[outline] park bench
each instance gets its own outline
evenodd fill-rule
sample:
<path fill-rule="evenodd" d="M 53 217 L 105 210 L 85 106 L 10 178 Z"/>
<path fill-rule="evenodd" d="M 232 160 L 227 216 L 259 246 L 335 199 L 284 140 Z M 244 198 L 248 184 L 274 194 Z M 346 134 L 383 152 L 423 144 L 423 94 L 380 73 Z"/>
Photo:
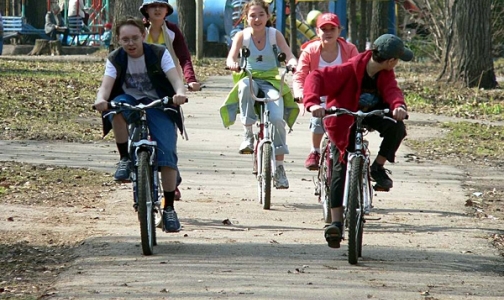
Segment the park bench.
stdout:
<path fill-rule="evenodd" d="M 98 32 L 94 32 L 87 30 L 82 21 L 82 18 L 79 16 L 72 16 L 68 18 L 68 23 L 69 35 L 71 38 L 71 43 L 69 44 L 74 44 L 78 46 L 84 45 L 88 45 L 88 43 L 92 41 L 96 41 L 96 36 L 98 36 L 101 34 Z M 80 42 L 80 38 L 84 38 L 84 42 Z"/>
<path fill-rule="evenodd" d="M 29 24 L 23 22 L 23 18 L 16 16 L 5 16 L 3 18 L 4 36 L 3 34 L 4 39 L 8 39 L 18 37 L 21 35 L 31 35 L 38 36 L 44 39 L 49 39 L 49 36 L 45 33 L 44 29 L 38 29 Z"/>

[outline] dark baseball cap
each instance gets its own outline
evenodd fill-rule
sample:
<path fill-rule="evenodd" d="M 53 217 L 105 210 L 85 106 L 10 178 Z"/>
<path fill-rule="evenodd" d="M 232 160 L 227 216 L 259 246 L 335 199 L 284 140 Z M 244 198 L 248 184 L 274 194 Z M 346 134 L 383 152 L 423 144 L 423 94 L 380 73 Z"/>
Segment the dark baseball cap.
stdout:
<path fill-rule="evenodd" d="M 376 50 L 381 58 L 386 59 L 398 58 L 404 61 L 410 61 L 413 59 L 414 55 L 412 51 L 406 47 L 401 39 L 395 35 L 391 34 L 384 34 L 379 37 L 374 41 L 371 49 Z"/>

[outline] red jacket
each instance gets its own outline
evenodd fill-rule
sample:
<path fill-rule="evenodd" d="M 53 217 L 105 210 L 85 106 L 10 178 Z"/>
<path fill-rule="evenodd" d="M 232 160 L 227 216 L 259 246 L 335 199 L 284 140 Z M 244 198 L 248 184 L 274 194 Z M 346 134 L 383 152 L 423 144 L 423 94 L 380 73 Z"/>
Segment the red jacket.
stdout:
<path fill-rule="evenodd" d="M 361 92 L 361 86 L 366 66 L 372 55 L 372 51 L 368 50 L 350 59 L 347 63 L 337 66 L 328 67 L 311 72 L 306 79 L 304 86 L 304 106 L 309 112 L 312 105 L 320 105 L 320 95 L 327 95 L 327 107 L 335 106 L 348 109 L 357 112 L 359 99 Z M 324 125 L 331 141 L 335 144 L 342 154 L 341 158 L 342 160 L 349 141 L 350 130 L 354 122 L 353 116 L 344 115 L 342 116 L 328 118 L 324 120 Z M 389 71 L 383 70 L 379 72 L 377 80 L 377 88 L 380 96 L 383 101 L 388 104 L 391 110 L 405 104 L 403 93 L 399 88 L 395 79 L 395 75 L 393 70 Z"/>

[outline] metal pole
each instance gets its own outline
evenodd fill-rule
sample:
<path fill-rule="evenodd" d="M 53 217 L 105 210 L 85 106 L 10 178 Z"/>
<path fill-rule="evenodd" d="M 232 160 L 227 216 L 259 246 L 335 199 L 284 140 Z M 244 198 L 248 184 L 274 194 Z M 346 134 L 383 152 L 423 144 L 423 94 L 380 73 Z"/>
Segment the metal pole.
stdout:
<path fill-rule="evenodd" d="M 286 6 L 285 4 L 285 0 L 276 0 L 275 4 L 276 14 L 276 29 L 280 31 L 284 36 L 285 34 L 285 28 L 286 24 L 285 11 Z"/>
<path fill-rule="evenodd" d="M 196 0 L 196 56 L 198 60 L 203 58 L 203 42 L 204 44 L 203 37 L 203 28 L 204 30 L 203 23 L 203 0 Z"/>
<path fill-rule="evenodd" d="M 289 36 L 291 52 L 295 55 L 293 56 L 297 56 L 297 38 L 296 9 L 296 5 L 295 0 L 290 0 L 289 4 L 290 6 L 290 38 Z"/>

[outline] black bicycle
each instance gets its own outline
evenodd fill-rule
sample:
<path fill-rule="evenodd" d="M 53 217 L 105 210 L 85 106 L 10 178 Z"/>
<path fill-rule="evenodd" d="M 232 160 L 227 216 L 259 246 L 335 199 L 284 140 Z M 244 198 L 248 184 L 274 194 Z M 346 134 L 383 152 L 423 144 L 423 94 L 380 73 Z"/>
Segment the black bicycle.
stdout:
<path fill-rule="evenodd" d="M 370 176 L 370 154 L 368 148 L 368 142 L 364 140 L 364 136 L 368 129 L 362 124 L 365 118 L 371 116 L 378 116 L 389 119 L 395 122 L 395 120 L 386 116 L 389 112 L 389 109 L 375 110 L 368 112 L 359 111 L 355 112 L 342 108 L 332 107 L 326 110 L 326 118 L 335 117 L 342 115 L 350 115 L 354 117 L 356 130 L 355 132 L 354 151 L 348 153 L 346 168 L 346 175 L 343 200 L 344 214 L 344 224 L 348 231 L 348 260 L 350 264 L 357 264 L 358 258 L 362 256 L 362 246 L 365 217 L 370 211 L 372 206 L 373 189 Z M 339 158 L 330 158 L 334 160 Z M 345 232 L 342 232 L 343 237 Z M 331 177 L 328 177 L 329 181 Z"/>
<path fill-rule="evenodd" d="M 141 240 L 142 250 L 144 255 L 153 255 L 153 246 L 157 245 L 156 234 L 156 228 L 159 223 L 162 228 L 162 205 L 163 197 L 162 188 L 159 183 L 159 178 L 157 160 L 157 142 L 151 139 L 147 122 L 147 109 L 157 108 L 165 111 L 169 110 L 176 111 L 173 107 L 173 99 L 169 97 L 165 97 L 161 99 L 155 100 L 148 104 L 141 104 L 133 105 L 123 102 L 110 101 L 107 108 L 111 111 L 103 116 L 106 117 L 111 114 L 116 114 L 127 110 L 140 112 L 140 119 L 128 126 L 129 136 L 128 141 L 130 158 L 133 166 L 130 177 L 132 182 L 133 188 L 134 207 L 137 212 L 140 225 Z"/>

